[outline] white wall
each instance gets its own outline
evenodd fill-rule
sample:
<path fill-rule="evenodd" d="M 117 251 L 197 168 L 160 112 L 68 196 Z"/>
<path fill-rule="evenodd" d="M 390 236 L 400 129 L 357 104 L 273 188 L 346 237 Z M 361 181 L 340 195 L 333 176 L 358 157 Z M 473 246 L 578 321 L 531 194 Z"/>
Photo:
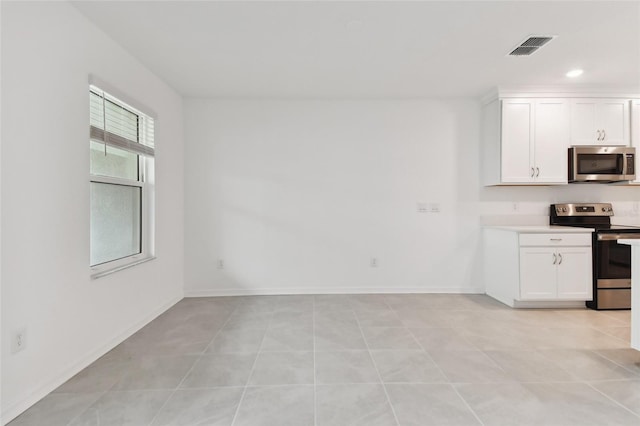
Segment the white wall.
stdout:
<path fill-rule="evenodd" d="M 308 293 L 386 291 L 482 291 L 474 275 L 479 218 L 462 209 L 477 196 L 478 157 L 479 129 L 479 106 L 473 101 L 375 100 L 349 101 L 212 101 L 192 99 L 185 102 L 186 147 L 185 152 L 185 272 L 187 295 L 262 293 Z M 441 213 L 417 214 L 417 202 L 439 203 Z M 370 268 L 370 257 L 378 257 L 379 267 Z M 224 269 L 217 269 L 217 259 L 224 259 Z"/>
<path fill-rule="evenodd" d="M 56 2 L 34 3 L 2 2 L 2 258 L 2 407 L 4 422 L 9 420 L 183 296 L 183 153 L 182 100 L 176 93 L 90 23 L 69 4 Z M 95 280 L 89 278 L 89 154 L 88 133 L 89 115 L 88 74 L 93 74 L 156 111 L 156 260 Z M 27 329 L 26 350 L 10 355 L 10 338 L 16 329 Z"/>
<path fill-rule="evenodd" d="M 484 292 L 481 280 L 480 228 L 482 223 L 548 224 L 548 207 L 551 202 L 592 201 L 612 201 L 622 220 L 640 225 L 638 206 L 640 188 L 585 185 L 554 187 L 482 187 L 480 181 L 480 105 L 472 100 L 212 100 L 190 99 L 185 102 L 185 291 L 187 295 L 376 292 Z M 441 213 L 417 213 L 417 203 L 439 203 Z M 370 268 L 370 257 L 378 257 L 379 267 Z M 218 269 L 217 260 L 224 260 L 224 269 Z"/>

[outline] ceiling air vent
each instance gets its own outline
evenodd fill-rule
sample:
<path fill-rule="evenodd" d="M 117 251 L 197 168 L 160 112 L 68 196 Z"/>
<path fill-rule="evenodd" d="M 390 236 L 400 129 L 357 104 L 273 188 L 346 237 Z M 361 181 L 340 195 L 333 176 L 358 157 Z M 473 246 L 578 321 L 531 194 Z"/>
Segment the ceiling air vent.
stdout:
<path fill-rule="evenodd" d="M 554 38 L 554 36 L 530 36 L 519 45 L 513 50 L 508 54 L 511 56 L 526 56 L 530 55 L 546 44 Z"/>

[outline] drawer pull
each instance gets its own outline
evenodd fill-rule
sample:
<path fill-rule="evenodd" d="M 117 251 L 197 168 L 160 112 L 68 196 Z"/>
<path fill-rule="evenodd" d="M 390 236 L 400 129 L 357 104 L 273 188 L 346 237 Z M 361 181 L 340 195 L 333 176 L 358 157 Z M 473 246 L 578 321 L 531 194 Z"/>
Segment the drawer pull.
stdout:
<path fill-rule="evenodd" d="M 562 238 L 550 238 L 550 241 L 562 241 Z"/>

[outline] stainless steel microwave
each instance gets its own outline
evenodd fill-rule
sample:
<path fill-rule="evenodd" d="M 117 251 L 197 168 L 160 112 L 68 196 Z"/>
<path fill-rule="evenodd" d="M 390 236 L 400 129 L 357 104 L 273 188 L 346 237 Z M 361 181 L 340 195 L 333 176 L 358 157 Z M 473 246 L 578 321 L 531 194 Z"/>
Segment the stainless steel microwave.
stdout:
<path fill-rule="evenodd" d="M 635 148 L 618 146 L 574 146 L 569 149 L 568 156 L 569 182 L 614 182 L 635 180 Z"/>

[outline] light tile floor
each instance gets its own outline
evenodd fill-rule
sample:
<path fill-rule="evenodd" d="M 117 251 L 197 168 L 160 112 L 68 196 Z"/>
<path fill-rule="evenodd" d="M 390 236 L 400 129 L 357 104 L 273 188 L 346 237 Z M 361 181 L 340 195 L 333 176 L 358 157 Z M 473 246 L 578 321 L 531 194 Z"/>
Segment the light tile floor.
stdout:
<path fill-rule="evenodd" d="M 185 299 L 11 422 L 10 426 L 37 425 L 132 425 L 334 426 L 347 425 L 385 426 L 400 425 L 640 425 L 640 352 L 629 349 L 630 311 L 550 310 L 513 310 L 483 295 L 390 295 L 255 296 Z"/>

